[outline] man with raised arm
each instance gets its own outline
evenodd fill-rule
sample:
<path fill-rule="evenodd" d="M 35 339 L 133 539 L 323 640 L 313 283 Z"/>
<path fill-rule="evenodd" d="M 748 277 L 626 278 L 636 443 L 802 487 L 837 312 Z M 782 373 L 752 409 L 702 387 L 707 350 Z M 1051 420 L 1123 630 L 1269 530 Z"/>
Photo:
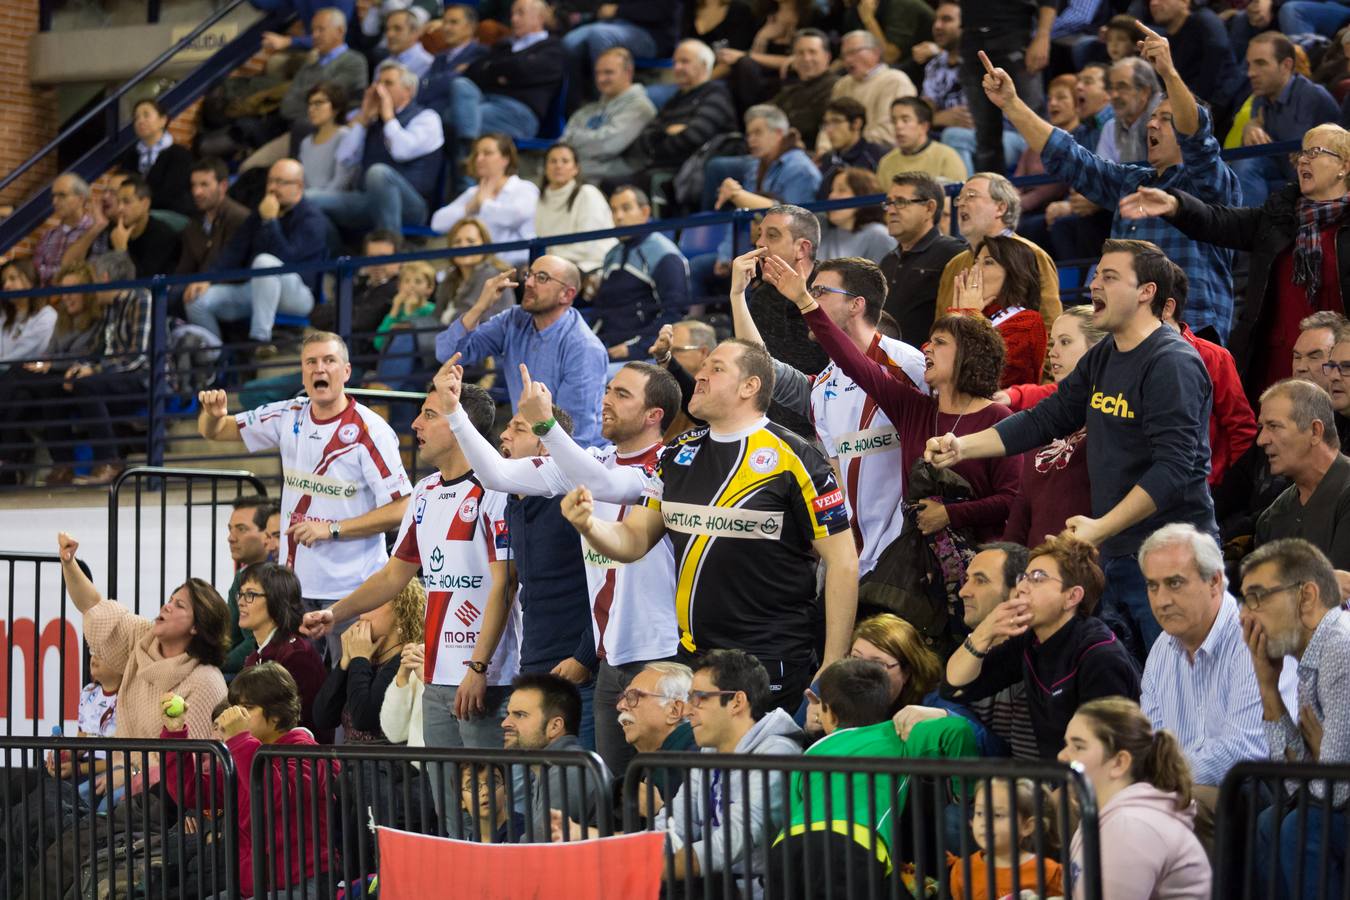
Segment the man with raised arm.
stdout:
<path fill-rule="evenodd" d="M 1206 481 L 1209 468 L 1208 424 L 1213 386 L 1198 353 L 1175 332 L 1163 326 L 1160 318 L 1167 298 L 1158 286 L 1171 284 L 1167 259 L 1156 246 L 1142 241 L 1107 240 L 1092 284 L 1093 324 L 1111 335 L 1094 346 L 1048 398 L 988 429 L 959 437 L 950 433 L 929 439 L 924 458 L 945 469 L 960 461 L 1017 454 L 1086 428 L 1092 517 L 1074 516 L 1067 521 L 1067 530 L 1101 549 L 1106 586 L 1101 605 L 1134 623 L 1147 648 L 1162 632 L 1152 613 L 1136 555 L 1143 538 L 1170 522 L 1189 522 L 1205 533 L 1218 534 Z"/>
<path fill-rule="evenodd" d="M 708 423 L 707 427 L 686 433 L 661 453 L 656 472 L 644 492 L 644 504 L 629 511 L 621 521 L 603 521 L 595 512 L 595 497 L 587 487 L 576 488 L 563 500 L 563 512 L 592 549 L 614 560 L 631 563 L 643 557 L 668 534 L 674 547 L 676 566 L 676 609 L 682 656 L 689 657 L 706 650 L 740 648 L 760 659 L 769 674 L 775 706 L 794 709 L 820 667 L 846 655 L 856 607 L 858 563 L 843 494 L 825 458 L 801 438 L 766 418 L 774 378 L 771 358 L 761 345 L 734 338 L 724 342 L 700 365 L 688 412 Z M 825 563 L 824 660 L 816 659 L 816 564 L 812 551 Z"/>
<path fill-rule="evenodd" d="M 637 505 L 658 460 L 664 429 L 680 408 L 680 391 L 673 377 L 662 368 L 634 361 L 621 368 L 606 387 L 601 409 L 602 435 L 610 444 L 602 449 L 580 447 L 554 419 L 552 393 L 521 364 L 522 392 L 518 411 L 547 449 L 549 455 L 506 459 L 479 433 L 457 401 L 462 370 L 453 359 L 446 365 L 445 392 L 450 428 L 482 483 L 490 489 L 536 497 L 559 497 L 581 484 L 590 485 L 597 502 L 597 514 L 607 521 L 620 521 Z M 674 599 L 675 569 L 670 541 L 663 540 L 630 566 L 617 562 L 585 544 L 581 547 L 590 597 L 598 669 L 595 682 L 594 709 L 596 748 L 612 772 L 623 771 L 634 752 L 625 739 L 616 706 L 628 684 L 649 662 L 672 659 L 679 648 Z"/>
<path fill-rule="evenodd" d="M 471 466 L 448 422 L 450 366 L 443 366 L 413 425 L 421 458 L 437 469 L 418 483 L 403 516 L 395 552 L 381 568 L 330 608 L 307 613 L 301 629 L 312 638 L 326 635 L 337 623 L 347 622 L 394 599 L 420 570 L 427 595 L 424 659 L 423 727 L 427 746 L 493 748 L 502 746 L 501 722 L 519 665 L 520 621 L 508 573 L 510 546 L 505 525 L 506 495 L 486 488 Z M 493 427 L 496 406 L 483 388 L 455 384 L 454 409 L 479 439 Z M 440 786 L 438 767 L 432 767 L 433 795 L 440 814 L 458 809 L 458 782 Z"/>
<path fill-rule="evenodd" d="M 398 527 L 407 506 L 410 485 L 400 457 L 397 436 L 389 425 L 373 411 L 345 395 L 345 385 L 351 373 L 347 347 L 340 336 L 327 332 L 310 332 L 301 345 L 301 366 L 306 397 L 276 402 L 233 415 L 228 413 L 225 390 L 200 391 L 199 433 L 209 441 L 241 441 L 250 452 L 278 448 L 284 473 L 281 505 L 284 527 L 277 561 L 293 569 L 301 581 L 307 610 L 320 610 L 354 590 L 383 566 L 387 558 L 383 534 Z M 327 648 L 330 662 L 337 660 L 341 649 L 336 635 L 330 635 Z"/>
<path fill-rule="evenodd" d="M 1212 204 L 1235 205 L 1242 196 L 1237 175 L 1219 157 L 1221 146 L 1214 136 L 1210 113 L 1196 101 L 1177 72 L 1167 39 L 1139 24 L 1147 39 L 1139 42 L 1142 57 L 1153 65 L 1164 84 L 1167 94 L 1151 114 L 1147 127 L 1147 164 L 1107 161 L 1078 144 L 1068 132 L 1053 127 L 1018 97 L 1012 79 L 982 56 L 985 66 L 984 91 L 1026 140 L 1030 149 L 1040 153 L 1047 174 L 1066 179 L 1071 187 L 1096 205 L 1113 211 L 1110 237 L 1151 241 L 1184 270 L 1191 281 L 1187 322 L 1197 333 L 1210 326 L 1226 341 L 1234 312 L 1231 279 L 1233 251 L 1187 237 L 1161 216 L 1135 220 L 1123 216 L 1119 200 L 1142 187 L 1180 188 Z"/>

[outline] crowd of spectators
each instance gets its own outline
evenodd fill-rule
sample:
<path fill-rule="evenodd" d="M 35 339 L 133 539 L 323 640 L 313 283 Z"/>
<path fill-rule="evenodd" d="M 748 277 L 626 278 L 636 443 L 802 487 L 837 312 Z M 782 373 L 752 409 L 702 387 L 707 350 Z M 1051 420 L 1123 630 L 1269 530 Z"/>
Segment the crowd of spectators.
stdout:
<path fill-rule="evenodd" d="M 279 106 L 240 120 L 231 157 L 192 157 L 153 100 L 135 105 L 136 144 L 101 195 L 69 173 L 52 184 L 54 225 L 0 272 L 4 289 L 81 286 L 171 272 L 203 276 L 172 299 L 187 321 L 218 338 L 237 330 L 254 362 L 275 358 L 277 316 L 308 318 L 299 365 L 275 399 L 232 414 L 223 389 L 198 395 L 201 436 L 281 455 L 286 476 L 279 504 L 241 499 L 228 526 L 237 575 L 226 596 L 193 579 L 147 624 L 97 595 L 61 539 L 67 581 L 99 658 L 125 662 L 117 735 L 222 737 L 241 765 L 261 743 L 331 741 L 531 750 L 597 749 L 612 777 L 646 753 L 662 751 L 1078 761 L 1098 796 L 1105 896 L 1208 896 L 1219 784 L 1244 759 L 1347 761 L 1350 555 L 1350 247 L 1350 101 L 1350 12 L 1338 3 L 1004 2 L 893 0 L 602 4 L 593 14 L 517 0 L 478 6 L 393 3 L 316 9 L 288 35 L 269 35 Z M 135 288 L 6 303 L 0 313 L 0 397 L 26 409 L 61 399 L 75 414 L 47 430 L 52 484 L 109 482 L 120 462 L 75 480 L 72 451 L 82 438 L 115 444 L 111 418 L 147 386 L 151 294 Z M 648 772 L 643 814 L 668 836 L 674 878 L 764 879 L 820 848 L 890 874 L 806 776 L 724 785 L 726 815 L 709 817 L 707 773 Z M 434 808 L 487 840 L 558 836 L 595 825 L 596 796 L 540 769 L 527 802 L 502 809 L 511 770 L 486 767 L 457 782 L 426 772 Z M 1343 891 L 1346 788 L 1311 783 L 1306 810 L 1261 809 L 1253 865 L 1292 886 L 1304 862 Z M 974 803 L 971 885 L 1052 862 L 1034 786 L 997 784 Z M 402 228 L 428 226 L 460 251 L 441 272 L 427 262 L 366 266 L 353 289 L 351 339 L 340 337 L 315 271 L 216 281 L 213 272 L 319 262 L 347 245 L 375 258 L 403 250 Z M 569 237 L 712 208 L 757 211 L 739 254 L 730 225 L 696 248 L 659 231 L 577 241 Z M 383 384 L 428 391 L 406 430 L 346 394 L 356 355 Z M 190 717 L 177 723 L 142 676 L 147 664 L 167 668 Z M 410 431 L 429 476 L 410 482 L 397 432 Z M 544 254 L 472 248 L 541 237 Z M 520 146 L 548 133 L 532 182 Z M 670 80 L 643 83 L 651 57 L 670 57 Z M 814 215 L 804 203 L 885 197 Z M 22 444 L 23 417 L 8 416 L 0 435 Z M 876 815 L 920 802 L 898 791 Z M 986 840 L 991 817 L 1016 829 Z"/>

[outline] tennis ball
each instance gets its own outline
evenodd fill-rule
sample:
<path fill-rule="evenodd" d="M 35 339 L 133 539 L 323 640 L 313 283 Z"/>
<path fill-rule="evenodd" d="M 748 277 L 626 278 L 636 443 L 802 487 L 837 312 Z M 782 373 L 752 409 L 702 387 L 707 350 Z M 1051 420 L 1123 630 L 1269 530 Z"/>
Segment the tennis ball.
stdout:
<path fill-rule="evenodd" d="M 164 711 L 167 716 L 171 718 L 177 718 L 182 716 L 185 711 L 185 703 L 182 697 L 175 694 L 168 702 Z"/>

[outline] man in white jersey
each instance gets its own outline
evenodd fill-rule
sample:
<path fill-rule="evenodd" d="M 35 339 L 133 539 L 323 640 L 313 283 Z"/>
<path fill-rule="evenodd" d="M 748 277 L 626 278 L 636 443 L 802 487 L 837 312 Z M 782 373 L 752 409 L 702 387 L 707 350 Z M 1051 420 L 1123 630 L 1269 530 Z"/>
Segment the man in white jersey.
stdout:
<path fill-rule="evenodd" d="M 448 420 L 466 457 L 486 487 L 504 492 L 546 497 L 561 496 L 580 484 L 588 484 L 596 498 L 597 514 L 615 522 L 640 501 L 649 475 L 655 468 L 665 427 L 680 409 L 680 391 L 674 379 L 665 369 L 636 361 L 621 368 L 607 386 L 602 404 L 602 435 L 611 443 L 602 449 L 583 448 L 552 420 L 553 401 L 547 386 L 531 379 L 527 368 L 521 364 L 522 390 L 518 414 L 537 429 L 549 455 L 506 459 L 475 430 L 463 408 L 452 409 Z M 630 566 L 613 561 L 582 543 L 598 661 L 594 700 L 596 748 L 611 771 L 623 771 L 634 752 L 618 722 L 617 703 L 628 682 L 650 662 L 672 658 L 677 652 L 678 635 L 674 603 L 674 558 L 668 539 Z"/>
<path fill-rule="evenodd" d="M 774 401 L 809 417 L 844 492 L 859 562 L 860 601 L 867 602 L 867 579 L 882 552 L 900 535 L 906 521 L 902 506 L 905 488 L 899 437 L 893 424 L 870 397 L 832 362 L 813 378 L 775 360 Z M 819 262 L 810 292 L 822 309 L 865 355 L 890 369 L 894 376 L 928 392 L 923 376 L 926 360 L 920 351 L 899 340 L 881 335 L 876 326 L 887 296 L 887 282 L 879 266 L 864 258 L 838 258 Z M 761 342 L 743 292 L 732 291 L 731 301 L 736 337 Z M 732 264 L 743 275 L 733 283 L 748 282 L 766 251 L 759 248 L 741 256 Z"/>
<path fill-rule="evenodd" d="M 383 535 L 399 526 L 407 506 L 410 484 L 400 458 L 397 435 L 380 416 L 345 395 L 345 384 L 351 373 L 347 346 L 340 336 L 329 332 L 312 332 L 305 337 L 301 349 L 302 379 L 307 397 L 276 402 L 232 416 L 228 413 L 226 392 L 218 390 L 200 392 L 199 434 L 211 441 L 241 440 L 250 452 L 279 448 L 282 459 L 284 483 L 281 499 L 283 528 L 277 561 L 293 569 L 302 585 L 307 610 L 326 608 L 380 569 L 387 557 Z M 330 663 L 341 655 L 336 635 L 330 635 L 327 647 Z"/>
<path fill-rule="evenodd" d="M 415 486 L 392 557 L 373 576 L 329 609 L 307 613 L 301 629 L 311 637 L 327 633 L 335 623 L 347 621 L 392 600 L 421 569 L 427 600 L 424 660 L 423 727 L 426 746 L 497 748 L 502 744 L 501 722 L 519 664 L 520 619 L 508 576 L 510 546 L 504 518 L 505 494 L 484 488 L 449 427 L 442 392 L 429 395 L 412 427 L 417 438 L 420 456 L 438 469 Z M 455 408 L 478 440 L 494 426 L 495 405 L 485 390 L 472 385 L 456 388 Z M 458 808 L 458 781 L 441 786 L 437 767 L 432 767 L 433 794 L 439 811 Z M 438 387 L 446 376 L 437 374 Z"/>

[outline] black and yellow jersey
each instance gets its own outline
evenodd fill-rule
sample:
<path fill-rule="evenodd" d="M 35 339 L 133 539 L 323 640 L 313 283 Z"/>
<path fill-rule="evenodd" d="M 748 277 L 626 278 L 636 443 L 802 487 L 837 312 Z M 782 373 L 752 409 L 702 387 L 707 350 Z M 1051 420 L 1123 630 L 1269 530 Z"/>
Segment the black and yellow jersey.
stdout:
<path fill-rule="evenodd" d="M 816 583 L 812 541 L 849 529 L 845 503 L 831 467 L 819 452 L 790 430 L 763 419 L 750 429 L 731 436 L 712 436 L 706 428 L 685 433 L 663 451 L 646 493 L 645 506 L 661 514 L 676 556 L 676 610 L 682 645 L 686 651 L 737 648 L 763 659 L 804 660 L 813 655 Z"/>

